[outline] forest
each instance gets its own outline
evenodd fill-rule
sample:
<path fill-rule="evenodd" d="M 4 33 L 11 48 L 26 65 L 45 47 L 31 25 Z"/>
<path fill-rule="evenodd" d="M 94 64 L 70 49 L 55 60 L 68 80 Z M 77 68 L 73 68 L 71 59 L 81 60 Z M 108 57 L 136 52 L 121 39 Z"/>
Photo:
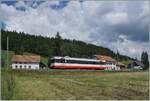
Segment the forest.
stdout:
<path fill-rule="evenodd" d="M 1 46 L 2 50 L 7 50 L 7 35 L 9 38 L 9 49 L 10 51 L 14 51 L 17 54 L 22 54 L 25 52 L 27 52 L 37 54 L 45 57 L 60 56 L 66 56 L 88 58 L 92 58 L 92 56 L 96 54 L 107 55 L 119 60 L 119 61 L 131 59 L 130 57 L 123 55 L 119 54 L 119 52 L 114 52 L 111 50 L 107 48 L 87 43 L 82 41 L 66 39 L 62 39 L 58 31 L 55 37 L 45 37 L 40 35 L 40 36 L 35 35 L 31 35 L 27 33 L 22 32 L 10 31 L 1 30 Z"/>

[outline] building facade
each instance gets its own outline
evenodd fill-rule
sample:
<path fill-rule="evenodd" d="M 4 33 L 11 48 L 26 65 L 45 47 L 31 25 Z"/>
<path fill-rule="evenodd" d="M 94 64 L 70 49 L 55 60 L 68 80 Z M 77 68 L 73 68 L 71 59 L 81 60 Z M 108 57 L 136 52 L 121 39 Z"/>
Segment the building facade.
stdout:
<path fill-rule="evenodd" d="M 111 57 L 110 56 L 102 55 L 94 55 L 94 59 L 95 58 L 104 62 L 105 62 L 106 66 L 107 66 L 105 70 L 120 70 L 120 68 L 121 67 L 117 66 L 117 61 Z"/>
<path fill-rule="evenodd" d="M 30 55 L 14 55 L 12 59 L 12 69 L 40 69 L 40 56 Z"/>
<path fill-rule="evenodd" d="M 120 70 L 120 67 L 116 66 L 116 64 L 110 62 L 106 62 L 106 66 L 107 66 L 105 70 Z"/>

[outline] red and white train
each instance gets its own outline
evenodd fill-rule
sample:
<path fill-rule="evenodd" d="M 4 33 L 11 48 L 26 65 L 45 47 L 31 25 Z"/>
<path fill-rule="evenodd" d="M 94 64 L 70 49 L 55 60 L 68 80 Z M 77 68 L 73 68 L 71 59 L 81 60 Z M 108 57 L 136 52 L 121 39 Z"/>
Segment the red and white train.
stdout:
<path fill-rule="evenodd" d="M 49 68 L 52 68 L 57 69 L 55 68 L 59 69 L 57 68 L 66 69 L 99 69 L 103 70 L 107 68 L 108 67 L 104 64 L 106 63 L 99 60 L 93 59 L 78 58 L 64 57 L 53 57 L 52 59 L 51 57 L 50 64 Z"/>

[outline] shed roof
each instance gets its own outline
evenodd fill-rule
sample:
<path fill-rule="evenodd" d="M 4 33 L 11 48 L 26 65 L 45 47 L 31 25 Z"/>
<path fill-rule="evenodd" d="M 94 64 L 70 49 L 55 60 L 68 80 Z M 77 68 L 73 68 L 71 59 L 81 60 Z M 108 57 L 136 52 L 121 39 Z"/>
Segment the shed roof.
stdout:
<path fill-rule="evenodd" d="M 40 56 L 36 55 L 14 55 L 11 61 L 14 62 L 26 62 L 35 63 L 39 63 L 40 61 Z"/>

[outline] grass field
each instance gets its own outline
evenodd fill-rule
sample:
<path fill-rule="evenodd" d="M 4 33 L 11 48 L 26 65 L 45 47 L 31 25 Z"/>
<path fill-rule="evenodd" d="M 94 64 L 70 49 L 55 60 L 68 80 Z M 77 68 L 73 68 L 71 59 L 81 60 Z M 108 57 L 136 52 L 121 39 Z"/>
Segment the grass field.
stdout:
<path fill-rule="evenodd" d="M 48 72 L 28 71 L 13 71 L 15 84 L 14 86 L 12 99 L 16 100 L 17 99 L 21 100 L 22 99 L 27 99 L 34 100 L 38 99 L 53 100 L 93 100 L 107 99 L 111 99 L 115 100 L 118 99 L 124 100 L 125 98 L 126 100 L 131 99 L 148 99 L 148 91 L 149 93 L 148 86 L 149 79 L 148 76 L 148 72 L 118 72 L 97 71 L 93 70 L 94 71 L 85 71 L 75 70 L 71 71 L 61 70 L 51 70 Z M 2 70 L 2 78 L 4 74 Z M 3 93 L 2 96 L 6 96 Z"/>

